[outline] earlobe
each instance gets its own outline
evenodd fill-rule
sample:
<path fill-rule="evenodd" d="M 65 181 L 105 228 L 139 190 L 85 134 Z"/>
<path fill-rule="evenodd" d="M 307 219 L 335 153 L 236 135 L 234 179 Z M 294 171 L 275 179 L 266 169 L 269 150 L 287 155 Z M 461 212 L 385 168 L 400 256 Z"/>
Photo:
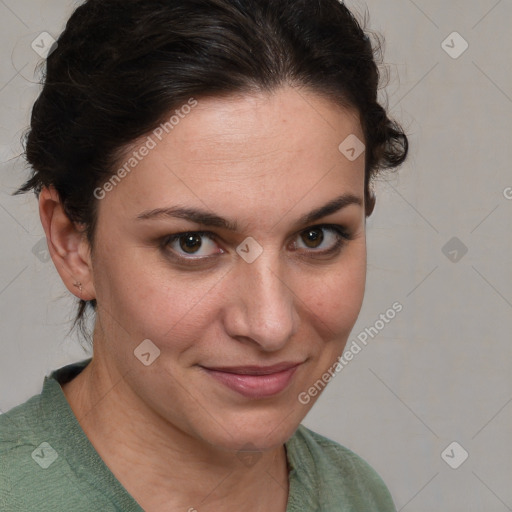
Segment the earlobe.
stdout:
<path fill-rule="evenodd" d="M 92 269 L 90 255 L 83 231 L 79 230 L 76 224 L 70 220 L 65 211 L 55 187 L 51 186 L 42 188 L 39 197 L 39 213 L 46 236 L 49 252 L 53 262 L 63 282 L 71 293 L 84 300 L 91 300 L 95 298 L 92 276 Z M 80 287 L 74 286 L 80 282 Z"/>

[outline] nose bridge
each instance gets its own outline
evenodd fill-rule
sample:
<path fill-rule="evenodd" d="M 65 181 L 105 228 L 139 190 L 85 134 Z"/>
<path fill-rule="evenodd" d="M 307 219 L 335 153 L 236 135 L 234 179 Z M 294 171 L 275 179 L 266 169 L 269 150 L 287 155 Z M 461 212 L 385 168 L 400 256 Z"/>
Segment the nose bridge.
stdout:
<path fill-rule="evenodd" d="M 284 274 L 277 255 L 273 251 L 267 250 L 252 263 L 241 261 L 238 271 L 238 281 L 239 299 L 242 307 L 238 314 L 243 315 L 236 334 L 251 338 L 266 350 L 277 350 L 283 346 L 293 334 L 297 327 L 297 316 L 294 308 L 295 302 L 293 293 L 286 283 Z"/>

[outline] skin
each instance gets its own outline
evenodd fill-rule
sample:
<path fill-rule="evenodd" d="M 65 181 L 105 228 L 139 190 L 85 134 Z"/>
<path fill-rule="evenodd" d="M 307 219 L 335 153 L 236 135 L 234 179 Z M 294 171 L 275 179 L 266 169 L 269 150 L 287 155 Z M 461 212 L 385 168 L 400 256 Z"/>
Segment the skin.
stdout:
<path fill-rule="evenodd" d="M 288 471 L 284 446 L 319 396 L 303 406 L 297 395 L 307 390 L 340 356 L 362 306 L 366 275 L 366 244 L 364 198 L 364 155 L 351 163 L 337 148 L 350 133 L 364 139 L 357 113 L 343 108 L 316 94 L 288 87 L 269 93 L 197 100 L 198 104 L 99 204 L 94 252 L 90 249 L 80 227 L 68 221 L 54 188 L 44 188 L 40 195 L 40 213 L 53 261 L 68 290 L 86 300 L 97 298 L 98 308 L 94 333 L 94 358 L 86 370 L 62 388 L 85 433 L 112 472 L 146 511 L 285 511 L 288 494 Z M 270 398 L 247 398 L 219 383 L 200 367 L 252 365 L 267 366 L 285 361 L 301 362 L 286 390 Z M 207 227 L 182 219 L 136 220 L 141 212 L 177 205 L 204 209 L 238 223 L 238 231 Z M 195 266 L 178 263 L 177 256 L 191 257 L 177 241 L 165 248 L 161 241 L 168 235 L 203 230 L 216 234 L 216 240 L 203 239 L 197 255 L 212 257 Z M 362 205 L 352 204 L 309 225 L 296 224 L 301 217 L 347 192 L 361 198 Z M 310 227 L 329 223 L 344 226 L 351 236 L 335 254 L 318 256 L 337 242 L 335 233 L 325 228 L 323 241 L 310 242 L 306 235 Z M 160 350 L 160 356 L 147 367 L 133 353 L 144 339 L 150 339 Z M 235 250 L 250 235 L 264 250 L 253 263 L 247 263 Z M 258 462 L 247 467 L 236 454 L 249 443 L 261 453 Z M 82 282 L 81 294 L 72 283 Z"/>

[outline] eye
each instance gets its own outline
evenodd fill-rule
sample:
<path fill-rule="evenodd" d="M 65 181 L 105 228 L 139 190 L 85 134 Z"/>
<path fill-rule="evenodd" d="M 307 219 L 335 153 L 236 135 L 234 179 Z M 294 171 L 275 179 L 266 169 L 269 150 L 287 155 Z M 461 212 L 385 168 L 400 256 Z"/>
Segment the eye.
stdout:
<path fill-rule="evenodd" d="M 166 237 L 163 242 L 164 247 L 170 249 L 177 257 L 185 259 L 204 259 L 215 255 L 224 253 L 224 251 L 218 247 L 214 240 L 214 233 L 202 232 L 188 232 L 176 234 Z"/>
<path fill-rule="evenodd" d="M 339 225 L 322 225 L 311 227 L 301 232 L 298 236 L 298 242 L 294 243 L 294 249 L 305 249 L 306 251 L 321 254 L 329 254 L 339 251 L 351 237 L 345 228 Z"/>
<path fill-rule="evenodd" d="M 216 234 L 209 232 L 184 232 L 167 236 L 162 241 L 162 248 L 170 258 L 178 262 L 193 264 L 200 264 L 226 252 L 216 244 Z M 292 245 L 292 251 L 298 250 L 302 253 L 307 253 L 312 257 L 336 255 L 352 237 L 346 228 L 340 225 L 320 225 L 311 227 L 299 233 Z"/>

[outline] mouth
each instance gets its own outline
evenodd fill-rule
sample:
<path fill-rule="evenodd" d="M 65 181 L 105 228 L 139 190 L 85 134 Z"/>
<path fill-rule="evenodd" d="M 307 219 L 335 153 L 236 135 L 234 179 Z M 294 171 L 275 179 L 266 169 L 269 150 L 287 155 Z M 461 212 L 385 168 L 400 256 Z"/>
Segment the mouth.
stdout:
<path fill-rule="evenodd" d="M 272 397 L 284 391 L 289 385 L 295 372 L 302 362 L 285 362 L 270 366 L 248 366 L 226 367 L 201 367 L 205 372 L 215 380 L 232 390 L 246 397 L 255 399 Z"/>

